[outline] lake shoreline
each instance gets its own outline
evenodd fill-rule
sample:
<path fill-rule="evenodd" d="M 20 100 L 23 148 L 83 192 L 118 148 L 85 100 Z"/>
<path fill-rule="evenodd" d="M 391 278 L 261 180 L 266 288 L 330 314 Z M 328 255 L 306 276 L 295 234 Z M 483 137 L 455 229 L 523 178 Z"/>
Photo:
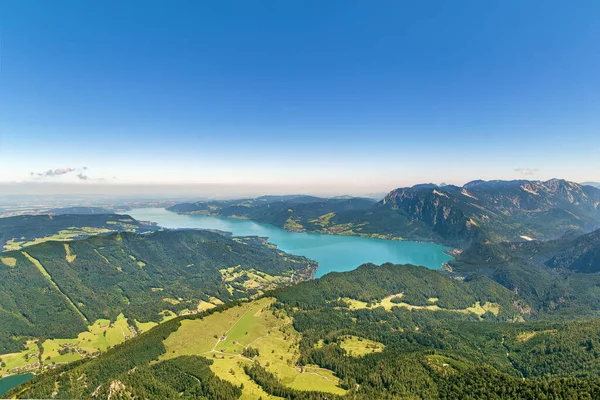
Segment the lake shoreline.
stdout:
<path fill-rule="evenodd" d="M 30 374 L 36 377 L 37 373 L 30 371 L 26 371 L 28 372 L 10 373 L 0 376 L 0 381 L 3 379 L 15 376 Z"/>
<path fill-rule="evenodd" d="M 26 373 L 7 375 L 0 377 L 0 398 L 6 393 L 19 386 L 34 378 L 36 374 L 32 372 L 28 372 Z M 25 379 L 13 379 L 16 378 L 20 378 L 25 376 Z"/>
<path fill-rule="evenodd" d="M 150 207 L 128 210 L 127 214 L 140 221 L 150 221 L 165 229 L 205 229 L 231 233 L 232 236 L 256 236 L 266 238 L 280 250 L 292 254 L 305 256 L 317 261 L 319 265 L 314 278 L 318 278 L 329 272 L 342 272 L 352 270 L 365 263 L 382 264 L 388 262 L 399 264 L 410 264 L 424 266 L 430 269 L 443 270 L 443 264 L 454 259 L 451 254 L 455 249 L 430 241 L 414 241 L 395 239 L 388 239 L 376 236 L 353 234 L 334 234 L 308 231 L 298 232 L 273 225 L 258 222 L 245 218 L 237 218 L 213 216 L 206 213 L 178 213 L 162 208 Z"/>
<path fill-rule="evenodd" d="M 204 211 L 188 212 L 181 212 L 171 211 L 165 208 L 165 210 L 179 215 L 192 216 L 205 216 L 214 218 L 236 220 L 251 221 L 256 223 L 268 225 L 293 233 L 313 233 L 322 235 L 339 236 L 358 237 L 372 239 L 395 241 L 404 241 L 408 242 L 434 244 L 441 246 L 448 247 L 450 252 L 454 251 L 453 246 L 451 246 L 431 240 L 420 238 L 415 238 L 407 239 L 402 237 L 380 234 L 343 233 L 333 233 L 302 229 L 291 229 L 264 222 L 257 221 L 246 217 L 230 216 L 224 216 L 214 213 Z M 142 222 L 152 222 L 150 221 L 139 221 Z M 388 236 L 386 237 L 380 237 L 382 236 Z"/>

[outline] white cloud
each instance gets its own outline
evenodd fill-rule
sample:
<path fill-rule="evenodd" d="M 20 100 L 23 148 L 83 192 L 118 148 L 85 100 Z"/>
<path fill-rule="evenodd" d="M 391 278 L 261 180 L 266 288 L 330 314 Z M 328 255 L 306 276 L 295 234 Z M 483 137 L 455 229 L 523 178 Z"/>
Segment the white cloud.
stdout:
<path fill-rule="evenodd" d="M 517 168 L 513 170 L 523 175 L 528 175 L 528 176 L 537 174 L 540 171 L 536 168 Z"/>
<path fill-rule="evenodd" d="M 84 166 L 85 167 L 78 168 L 68 167 L 64 168 L 50 169 L 45 172 L 31 172 L 30 175 L 32 177 L 37 181 L 46 181 L 49 179 L 54 182 L 66 182 L 61 178 L 66 177 L 70 178 L 64 178 L 68 180 L 85 181 L 103 181 L 105 178 L 91 178 L 87 175 L 88 167 Z"/>
<path fill-rule="evenodd" d="M 55 176 L 59 176 L 64 175 L 77 170 L 74 168 L 58 168 L 53 170 L 51 169 L 45 172 L 39 173 L 31 172 L 32 177 L 33 176 L 42 177 Z"/>

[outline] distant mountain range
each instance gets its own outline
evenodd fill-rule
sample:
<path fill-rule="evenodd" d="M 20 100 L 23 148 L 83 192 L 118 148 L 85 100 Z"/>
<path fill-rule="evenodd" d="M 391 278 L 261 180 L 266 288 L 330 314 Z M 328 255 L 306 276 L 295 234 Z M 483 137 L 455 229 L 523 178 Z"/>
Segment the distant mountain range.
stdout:
<path fill-rule="evenodd" d="M 542 239 L 556 238 L 573 231 L 580 232 L 588 232 L 600 226 L 600 190 L 559 179 L 553 179 L 548 181 L 473 181 L 461 187 L 449 185 L 444 187 L 422 186 L 393 190 L 382 202 L 381 206 L 391 208 L 409 216 L 411 220 L 425 223 L 444 238 L 472 237 L 477 233 L 492 241 Z"/>
<path fill-rule="evenodd" d="M 48 210 L 48 214 L 57 215 L 65 215 L 69 214 L 73 215 L 77 214 L 78 215 L 103 214 L 114 214 L 114 212 L 105 208 L 99 207 L 74 206 L 72 207 L 56 208 Z"/>
<path fill-rule="evenodd" d="M 325 233 L 414 240 L 424 240 L 453 245 L 463 245 L 476 241 L 519 241 L 537 239 L 552 239 L 574 234 L 589 232 L 600 226 L 600 189 L 559 179 L 553 179 L 548 181 L 472 181 L 463 186 L 423 184 L 393 190 L 380 201 L 361 198 L 334 198 L 328 199 L 311 196 L 266 196 L 252 199 L 188 203 L 176 205 L 168 209 L 179 213 L 200 214 L 249 219 L 271 224 L 293 231 L 311 231 Z"/>
<path fill-rule="evenodd" d="M 600 188 L 600 182 L 584 182 L 580 184 L 584 186 L 586 185 L 589 186 L 593 186 L 597 188 Z"/>
<path fill-rule="evenodd" d="M 50 240 L 63 240 L 80 239 L 95 235 L 126 231 L 143 233 L 154 231 L 158 229 L 154 223 L 137 221 L 127 215 L 96 213 L 89 213 L 90 208 L 75 207 L 66 209 L 57 209 L 56 215 L 24 215 L 0 218 L 0 250 L 13 250 Z"/>

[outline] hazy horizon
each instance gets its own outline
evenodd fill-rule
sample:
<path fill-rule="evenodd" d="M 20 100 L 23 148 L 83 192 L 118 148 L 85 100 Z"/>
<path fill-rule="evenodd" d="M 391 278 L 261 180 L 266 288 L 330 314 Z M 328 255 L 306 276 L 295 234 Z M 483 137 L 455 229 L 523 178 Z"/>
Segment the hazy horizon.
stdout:
<path fill-rule="evenodd" d="M 246 197 L 256 197 L 264 195 L 290 195 L 301 194 L 330 197 L 347 195 L 378 198 L 395 189 L 412 186 L 416 184 L 456 185 L 461 186 L 469 182 L 460 183 L 436 182 L 419 182 L 403 185 L 402 184 L 383 188 L 375 187 L 318 185 L 265 185 L 221 184 L 197 184 L 193 185 L 173 184 L 135 184 L 87 183 L 83 184 L 69 183 L 26 182 L 24 183 L 0 183 L 0 195 L 19 196 L 51 195 L 78 196 L 131 197 L 142 196 L 159 199 L 175 198 L 202 199 L 224 199 Z M 596 182 L 575 182 L 581 184 L 598 183 Z"/>

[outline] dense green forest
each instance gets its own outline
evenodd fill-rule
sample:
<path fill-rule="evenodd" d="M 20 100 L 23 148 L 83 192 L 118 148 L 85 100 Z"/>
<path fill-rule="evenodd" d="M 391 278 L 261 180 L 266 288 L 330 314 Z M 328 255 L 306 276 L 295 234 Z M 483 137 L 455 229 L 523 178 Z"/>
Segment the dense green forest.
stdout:
<path fill-rule="evenodd" d="M 195 311 L 201 301 L 210 304 L 255 296 L 270 288 L 310 278 L 316 268 L 316 263 L 305 258 L 283 253 L 259 237 L 233 238 L 214 232 L 194 230 L 160 231 L 151 234 L 119 233 L 67 242 L 46 242 L 20 250 L 1 253 L 0 261 L 0 317 L 3 322 L 0 326 L 0 354 L 18 351 L 27 338 L 70 338 L 87 329 L 88 325 L 99 319 L 114 321 L 121 312 L 130 320 L 160 322 L 166 310 L 176 313 Z"/>
<path fill-rule="evenodd" d="M 400 307 L 385 311 L 381 308 L 348 311 L 344 308 L 331 307 L 324 301 L 320 307 L 317 302 L 305 303 L 304 299 L 315 296 L 327 299 L 332 285 L 337 287 L 341 296 L 349 296 L 357 291 L 349 283 L 363 285 L 364 275 L 370 275 L 383 286 L 398 277 L 400 282 L 406 279 L 406 274 L 391 265 L 376 267 L 367 265 L 338 277 L 327 276 L 331 282 L 319 285 L 312 281 L 274 292 L 279 301 L 276 306 L 282 307 L 293 316 L 295 328 L 302 333 L 302 361 L 307 364 L 313 363 L 332 370 L 341 378 L 345 387 L 351 388 L 357 385 L 376 399 L 383 391 L 400 397 L 411 395 L 436 398 L 462 398 L 468 392 L 472 398 L 501 398 L 505 396 L 520 398 L 542 398 L 534 394 L 546 393 L 551 399 L 551 393 L 559 393 L 572 387 L 582 387 L 591 399 L 598 389 L 598 374 L 600 370 L 597 347 L 600 343 L 600 320 L 592 320 L 567 323 L 546 321 L 521 323 L 503 322 L 489 314 L 478 317 L 445 311 L 410 310 Z M 385 344 L 385 351 L 360 358 L 350 357 L 339 347 L 340 337 L 349 334 Z M 495 301 L 510 305 L 511 293 L 502 288 L 486 299 L 484 293 L 494 293 L 485 289 L 480 293 L 481 282 L 464 280 L 465 292 L 471 293 L 471 301 Z M 439 282 L 432 286 L 441 289 L 431 294 L 439 297 L 439 302 L 453 297 L 443 294 L 456 292 L 455 280 L 442 278 L 451 290 L 447 291 Z M 499 380 L 498 393 L 491 392 L 487 380 Z M 402 378 L 412 377 L 416 384 L 407 384 Z M 396 269 L 396 274 L 386 273 L 386 269 Z M 380 275 L 376 268 L 381 268 L 384 273 Z M 504 303 L 499 295 L 507 296 Z M 481 365 L 485 366 L 483 371 L 478 370 Z M 580 398 L 572 393 L 571 398 Z"/>
<path fill-rule="evenodd" d="M 600 309 L 600 257 L 600 230 L 576 237 L 543 242 L 536 241 L 513 243 L 474 243 L 449 263 L 453 275 L 465 277 L 475 273 L 487 276 L 517 294 L 531 306 L 530 313 L 542 317 L 551 316 L 565 318 L 580 318 L 584 316 L 598 317 Z"/>
<path fill-rule="evenodd" d="M 244 361 L 243 373 L 266 393 L 289 399 L 385 398 L 470 399 L 595 399 L 600 395 L 600 320 L 593 319 L 568 322 L 550 319 L 523 321 L 529 319 L 523 300 L 507 289 L 484 276 L 461 280 L 419 267 L 387 264 L 380 266 L 366 264 L 353 271 L 329 274 L 323 278 L 268 292 L 267 296 L 276 298 L 269 310 L 280 320 L 285 315 L 292 317 L 293 329 L 298 335 L 295 364 L 300 370 L 314 366 L 334 372 L 345 394 L 334 394 L 317 390 L 301 390 L 288 386 L 267 363 Z M 225 311 L 237 308 L 236 302 L 200 314 L 185 316 L 172 320 L 89 361 L 76 363 L 38 376 L 9 394 L 27 398 L 49 397 L 55 391 L 55 398 L 83 398 L 98 394 L 103 398 L 111 392 L 111 398 L 192 397 L 199 392 L 208 399 L 239 398 L 246 390 L 245 386 L 228 384 L 230 373 L 210 368 L 214 358 L 184 357 L 180 356 L 166 360 L 167 350 L 163 342 L 189 321 L 206 319 L 208 323 Z M 378 348 L 367 344 L 363 355 L 352 355 L 352 347 L 344 347 L 349 337 L 356 343 L 376 343 Z M 476 304 L 495 305 L 483 312 L 463 308 Z M 255 359 L 259 352 L 252 347 L 245 355 Z M 390 297 L 400 295 L 401 302 L 386 302 Z M 414 287 L 415 279 L 424 284 Z"/>

